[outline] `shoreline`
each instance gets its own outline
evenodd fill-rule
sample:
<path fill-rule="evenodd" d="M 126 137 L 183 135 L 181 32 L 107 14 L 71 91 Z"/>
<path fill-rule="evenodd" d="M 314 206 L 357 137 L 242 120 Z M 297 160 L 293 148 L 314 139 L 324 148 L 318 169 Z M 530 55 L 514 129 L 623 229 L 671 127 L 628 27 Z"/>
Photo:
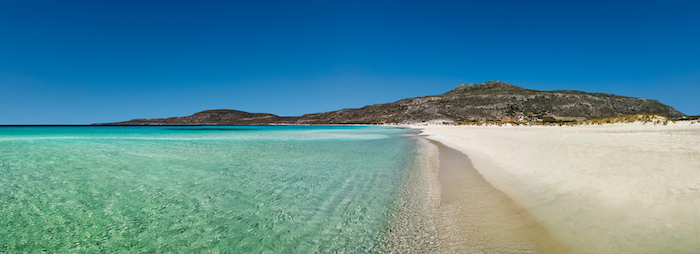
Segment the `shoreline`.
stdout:
<path fill-rule="evenodd" d="M 700 125 L 672 125 L 612 124 L 599 126 L 538 127 L 534 126 L 410 126 L 423 132 L 422 136 L 435 140 L 468 156 L 475 168 L 491 186 L 503 193 L 550 234 L 550 241 L 559 242 L 573 253 L 599 253 L 603 252 L 632 253 L 648 252 L 659 253 L 690 253 L 700 247 L 693 236 L 700 230 L 700 219 L 695 215 L 700 208 L 700 186 L 696 183 L 700 178 L 700 148 L 694 140 L 700 139 Z M 547 247 L 535 253 L 547 253 Z"/>
<path fill-rule="evenodd" d="M 522 253 L 567 253 L 566 249 L 554 240 L 550 233 L 535 221 L 526 211 L 519 207 L 507 196 L 502 192 L 492 187 L 474 167 L 467 155 L 428 137 L 429 142 L 438 148 L 439 154 L 439 170 L 437 176 L 440 186 L 439 218 L 442 222 L 439 230 L 443 248 L 443 253 L 481 253 L 485 252 Z"/>

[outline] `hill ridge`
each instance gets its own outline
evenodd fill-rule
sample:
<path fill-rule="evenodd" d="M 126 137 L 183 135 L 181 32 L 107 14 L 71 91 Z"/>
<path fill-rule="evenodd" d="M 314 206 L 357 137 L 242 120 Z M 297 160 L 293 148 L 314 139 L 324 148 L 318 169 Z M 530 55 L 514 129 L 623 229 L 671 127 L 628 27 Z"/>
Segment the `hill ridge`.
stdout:
<path fill-rule="evenodd" d="M 236 110 L 222 109 L 201 111 L 189 116 L 151 119 L 136 119 L 122 122 L 97 124 L 98 125 L 237 125 L 260 124 L 406 124 L 433 121 L 462 122 L 486 119 L 511 121 L 516 120 L 550 119 L 561 120 L 584 120 L 638 114 L 658 114 L 677 119 L 685 115 L 671 107 L 655 100 L 629 97 L 604 93 L 593 93 L 571 90 L 540 91 L 519 87 L 505 82 L 495 81 L 489 81 L 479 84 L 462 84 L 443 94 L 402 99 L 391 103 L 369 105 L 361 108 L 348 108 L 335 111 L 306 114 L 296 117 L 282 117 L 268 113 L 252 113 Z"/>

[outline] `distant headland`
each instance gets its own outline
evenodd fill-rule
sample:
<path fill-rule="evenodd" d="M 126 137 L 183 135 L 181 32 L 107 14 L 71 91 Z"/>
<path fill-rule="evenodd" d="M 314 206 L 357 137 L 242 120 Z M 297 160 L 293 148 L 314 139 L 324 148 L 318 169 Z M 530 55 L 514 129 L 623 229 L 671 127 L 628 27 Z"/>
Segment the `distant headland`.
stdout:
<path fill-rule="evenodd" d="M 479 84 L 463 84 L 444 94 L 403 99 L 392 103 L 370 105 L 360 108 L 342 109 L 337 111 L 309 114 L 293 117 L 282 117 L 267 113 L 251 113 L 242 111 L 222 109 L 201 111 L 190 116 L 165 118 L 150 118 L 111 123 L 98 123 L 93 125 L 253 125 L 276 124 L 412 124 L 424 122 L 449 122 L 453 123 L 483 120 L 502 121 L 564 121 L 585 120 L 636 114 L 660 114 L 676 120 L 686 116 L 672 107 L 654 100 L 628 97 L 603 93 L 592 93 L 568 90 L 542 91 L 528 89 L 497 81 L 489 81 Z"/>

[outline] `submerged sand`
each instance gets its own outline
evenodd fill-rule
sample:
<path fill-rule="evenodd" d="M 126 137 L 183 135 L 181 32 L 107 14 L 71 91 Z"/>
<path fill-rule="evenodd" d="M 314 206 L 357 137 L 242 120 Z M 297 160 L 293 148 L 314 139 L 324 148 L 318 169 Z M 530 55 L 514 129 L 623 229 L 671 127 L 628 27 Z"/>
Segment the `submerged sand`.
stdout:
<path fill-rule="evenodd" d="M 477 198 L 472 196 L 487 197 L 485 187 L 453 172 L 446 178 L 440 179 L 441 201 L 437 218 L 441 218 L 437 228 L 455 235 L 440 233 L 443 252 L 460 253 L 464 251 L 503 253 L 521 252 L 622 253 L 692 253 L 700 249 L 698 238 L 700 227 L 700 125 L 669 125 L 615 124 L 602 126 L 550 127 L 448 126 L 420 126 L 428 138 L 467 155 L 477 172 L 496 190 L 505 194 L 501 197 Z M 468 214 L 477 214 L 477 219 L 464 219 Z M 448 163 L 449 158 L 440 158 L 440 163 Z M 463 189 L 454 187 L 464 182 Z M 466 198 L 475 201 L 471 206 Z M 475 245 L 482 249 L 468 249 Z"/>

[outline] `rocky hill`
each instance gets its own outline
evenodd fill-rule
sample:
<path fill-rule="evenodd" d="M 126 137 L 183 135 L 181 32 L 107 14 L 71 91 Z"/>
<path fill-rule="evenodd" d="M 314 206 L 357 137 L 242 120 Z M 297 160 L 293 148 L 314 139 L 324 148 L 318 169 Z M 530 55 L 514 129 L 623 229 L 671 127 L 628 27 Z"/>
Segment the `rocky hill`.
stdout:
<path fill-rule="evenodd" d="M 230 110 L 212 110 L 200 112 L 191 116 L 162 119 L 140 119 L 110 124 L 119 125 L 174 125 L 183 124 L 187 125 L 210 124 L 222 125 L 282 123 L 287 124 L 359 124 L 382 123 L 417 123 L 430 121 L 447 122 L 464 122 L 484 119 L 489 120 L 515 121 L 536 120 L 581 120 L 637 114 L 660 114 L 675 119 L 683 117 L 682 113 L 655 100 L 627 97 L 602 93 L 589 93 L 578 91 L 561 90 L 557 91 L 541 91 L 526 89 L 502 82 L 490 81 L 480 84 L 463 84 L 444 94 L 405 99 L 393 103 L 379 104 L 352 109 L 344 109 L 336 111 L 303 115 L 299 117 L 280 117 L 272 114 L 252 113 Z"/>
<path fill-rule="evenodd" d="M 406 99 L 391 103 L 374 105 L 356 109 L 345 109 L 337 111 L 314 114 L 303 115 L 295 122 L 300 123 L 320 124 L 325 123 L 412 123 L 428 121 L 443 121 L 462 122 L 482 119 L 497 120 L 509 120 L 514 121 L 532 119 L 580 120 L 636 114 L 659 114 L 674 118 L 681 118 L 683 114 L 671 107 L 654 100 L 626 97 L 609 94 L 562 90 L 558 91 L 541 91 L 526 89 L 502 82 L 490 81 L 480 84 L 463 84 L 442 95 L 428 96 Z"/>
<path fill-rule="evenodd" d="M 280 117 L 276 115 L 264 113 L 250 113 L 242 111 L 220 109 L 222 110 L 208 110 L 196 113 L 190 116 L 181 117 L 161 118 L 137 119 L 122 122 L 94 124 L 97 125 L 246 125 L 265 124 L 283 122 L 291 122 L 297 118 Z"/>

